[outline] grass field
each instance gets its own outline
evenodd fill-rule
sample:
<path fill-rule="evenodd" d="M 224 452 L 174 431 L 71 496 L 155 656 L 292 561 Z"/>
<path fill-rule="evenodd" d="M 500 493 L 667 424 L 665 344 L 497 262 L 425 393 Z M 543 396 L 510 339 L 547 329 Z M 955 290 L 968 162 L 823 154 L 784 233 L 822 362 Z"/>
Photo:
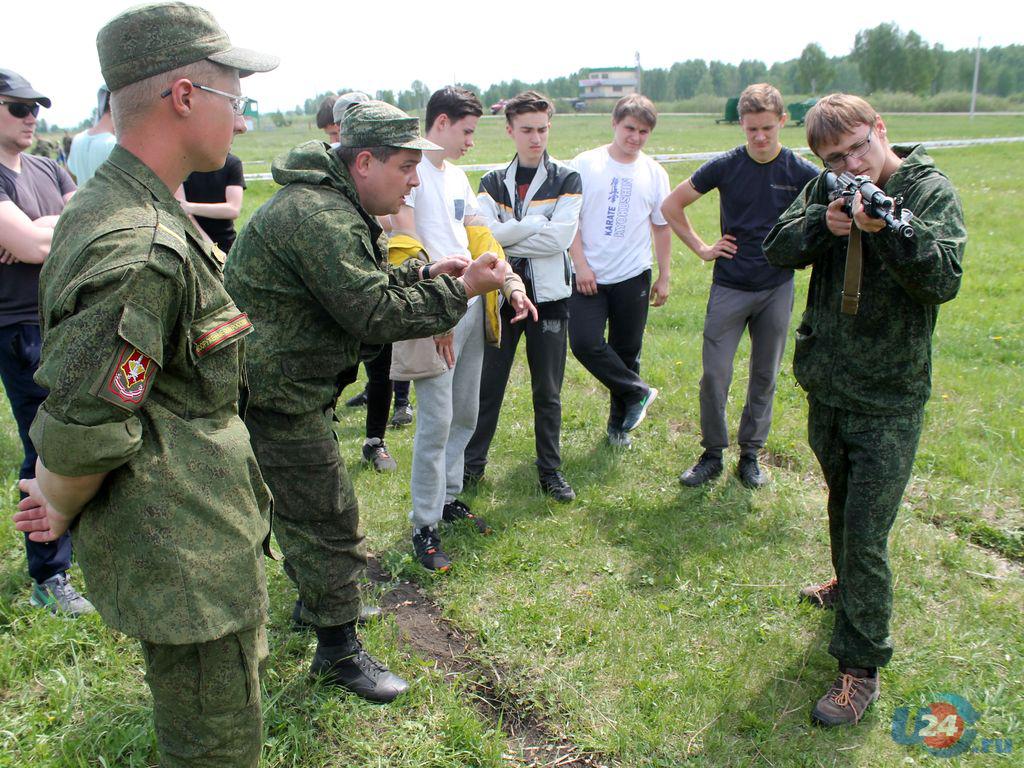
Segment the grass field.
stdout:
<path fill-rule="evenodd" d="M 485 481 L 469 501 L 496 529 L 489 538 L 458 530 L 444 539 L 457 564 L 448 575 L 436 579 L 413 563 L 408 536 L 410 429 L 388 435 L 400 470 L 379 476 L 358 465 L 363 413 L 340 409 L 339 437 L 360 498 L 369 549 L 378 563 L 377 578 L 366 590 L 385 604 L 385 619 L 364 632 L 368 647 L 413 683 L 410 693 L 395 706 L 377 707 L 310 686 L 305 676 L 313 640 L 289 631 L 292 591 L 278 564 L 270 564 L 271 652 L 264 677 L 268 766 L 779 766 L 1024 765 L 1024 504 L 1024 325 L 1020 310 L 1024 279 L 1024 240 L 1018 230 L 1024 172 L 1024 144 L 936 150 L 933 156 L 961 191 L 970 236 L 961 295 L 941 310 L 935 341 L 933 394 L 912 480 L 890 541 L 896 585 L 893 662 L 882 674 L 883 697 L 856 729 L 824 732 L 808 725 L 808 711 L 835 671 L 826 650 L 832 618 L 795 603 L 801 585 L 830 576 L 822 481 L 806 441 L 804 397 L 793 379 L 787 350 L 766 454 L 774 482 L 752 494 L 730 472 L 707 491 L 682 489 L 675 478 L 697 456 L 701 326 L 712 271 L 676 241 L 670 303 L 651 313 L 644 349 L 644 375 L 663 392 L 628 453 L 613 452 L 604 443 L 604 393 L 572 358 L 563 390 L 563 459 L 580 499 L 568 506 L 549 503 L 536 487 L 529 388 L 523 360 L 515 370 Z M 156 753 L 136 643 L 106 630 L 95 616 L 75 622 L 52 619 L 27 607 L 28 584 L 20 542 L 10 526 L 0 526 L 0 766 L 142 766 L 156 764 Z M 976 738 L 1009 739 L 1013 752 L 942 760 L 891 738 L 893 711 L 926 704 L 943 692 L 961 695 L 981 712 Z M 1024 117 L 896 117 L 888 122 L 894 140 L 1024 135 Z M 649 143 L 652 153 L 726 149 L 742 140 L 737 126 L 714 126 L 708 118 L 666 116 Z M 557 117 L 552 138 L 553 155 L 565 157 L 607 140 L 606 117 Z M 267 159 L 317 132 L 296 126 L 286 130 L 241 136 L 234 151 L 247 161 Z M 4 514 L 13 510 L 20 449 L 7 405 L 0 406 L 0 467 L 5 467 Z M 487 118 L 467 163 L 501 162 L 509 152 L 500 121 Z M 717 234 L 718 204 L 713 193 L 693 208 L 693 220 L 706 239 Z M 736 366 L 729 420 L 735 430 L 746 385 L 746 341 Z M 273 192 L 273 183 L 254 182 L 246 195 L 245 217 Z M 687 177 L 694 164 L 668 165 L 673 184 Z M 797 274 L 797 308 L 803 306 L 808 275 Z M 787 144 L 805 145 L 802 129 L 786 129 Z"/>

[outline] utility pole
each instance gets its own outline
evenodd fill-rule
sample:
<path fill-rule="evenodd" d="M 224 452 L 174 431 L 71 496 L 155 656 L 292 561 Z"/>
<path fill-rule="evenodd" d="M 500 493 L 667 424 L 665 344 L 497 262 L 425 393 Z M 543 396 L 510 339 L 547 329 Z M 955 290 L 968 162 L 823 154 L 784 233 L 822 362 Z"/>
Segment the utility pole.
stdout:
<path fill-rule="evenodd" d="M 643 93 L 642 88 L 642 71 L 639 51 L 635 51 L 635 70 L 636 68 L 637 93 Z"/>
<path fill-rule="evenodd" d="M 970 119 L 973 119 L 975 113 L 976 101 L 978 87 L 980 64 L 980 45 L 981 39 L 979 35 L 976 51 L 975 63 L 972 92 L 970 111 Z"/>

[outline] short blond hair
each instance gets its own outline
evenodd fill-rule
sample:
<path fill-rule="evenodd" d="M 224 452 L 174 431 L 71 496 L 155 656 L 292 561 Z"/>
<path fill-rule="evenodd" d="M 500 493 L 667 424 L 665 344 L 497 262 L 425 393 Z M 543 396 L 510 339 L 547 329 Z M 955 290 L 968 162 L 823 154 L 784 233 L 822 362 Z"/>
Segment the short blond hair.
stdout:
<path fill-rule="evenodd" d="M 110 107 L 118 134 L 133 127 L 135 123 L 160 101 L 162 93 L 175 81 L 184 78 L 206 84 L 211 79 L 235 70 L 205 59 L 129 84 L 112 92 L 110 98 Z"/>
<path fill-rule="evenodd" d="M 767 83 L 750 84 L 741 92 L 738 102 L 738 113 L 741 118 L 747 114 L 766 112 L 771 112 L 782 118 L 785 112 L 782 96 L 778 89 Z"/>
<path fill-rule="evenodd" d="M 813 152 L 817 153 L 819 147 L 826 143 L 835 144 L 839 143 L 843 137 L 861 125 L 873 125 L 878 115 L 872 106 L 861 97 L 842 93 L 834 93 L 822 97 L 808 112 L 805 118 L 808 145 Z"/>
<path fill-rule="evenodd" d="M 613 110 L 613 122 L 618 123 L 627 117 L 631 117 L 647 125 L 652 131 L 655 127 L 657 120 L 657 111 L 650 99 L 642 94 L 632 94 L 623 97 L 617 102 Z"/>

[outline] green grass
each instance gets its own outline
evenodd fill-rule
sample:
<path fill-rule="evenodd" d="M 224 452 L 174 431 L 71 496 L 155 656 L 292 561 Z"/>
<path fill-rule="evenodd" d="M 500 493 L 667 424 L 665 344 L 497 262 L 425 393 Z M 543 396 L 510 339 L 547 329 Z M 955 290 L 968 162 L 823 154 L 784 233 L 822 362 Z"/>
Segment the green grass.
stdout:
<path fill-rule="evenodd" d="M 580 499 L 572 505 L 550 504 L 536 487 L 528 380 L 523 359 L 515 368 L 485 481 L 469 501 L 496 529 L 490 538 L 459 530 L 444 539 L 457 564 L 448 576 L 435 579 L 411 562 L 407 520 L 412 430 L 388 435 L 401 469 L 386 477 L 363 470 L 357 462 L 364 413 L 341 409 L 339 435 L 360 499 L 369 547 L 392 572 L 424 585 L 447 619 L 474 639 L 473 664 L 491 673 L 492 694 L 608 764 L 627 766 L 787 766 L 1021 765 L 1024 746 L 1024 581 L 1021 574 L 1024 483 L 1024 333 L 1019 306 L 1024 284 L 1024 242 L 1018 232 L 1024 147 L 1010 145 L 936 151 L 933 155 L 961 191 L 970 235 L 961 296 L 941 309 L 935 340 L 934 389 L 914 474 L 890 542 L 897 591 L 892 631 L 897 653 L 882 677 L 883 697 L 857 729 L 826 733 L 808 725 L 808 711 L 834 673 L 834 661 L 825 653 L 832 618 L 794 602 L 798 587 L 830 576 L 822 481 L 806 441 L 804 397 L 792 378 L 789 351 L 782 371 L 769 445 L 774 483 L 754 494 L 729 474 L 705 492 L 680 489 L 675 476 L 699 454 L 697 393 L 702 322 L 711 271 L 676 241 L 670 304 L 651 313 L 644 350 L 644 372 L 663 393 L 629 453 L 615 453 L 604 445 L 604 393 L 572 358 L 563 391 L 563 459 Z M 153 765 L 157 757 L 135 643 L 106 631 L 95 617 L 76 622 L 55 621 L 30 610 L 19 537 L 3 525 L 0 541 L 0 766 Z M 293 592 L 277 564 L 270 564 L 271 654 L 264 679 L 268 766 L 503 766 L 509 746 L 498 722 L 481 714 L 472 674 L 445 676 L 401 641 L 393 615 L 366 631 L 367 645 L 413 683 L 410 695 L 396 706 L 374 707 L 309 686 L 304 676 L 311 642 L 287 630 Z M 895 707 L 923 705 L 937 692 L 960 693 L 982 712 L 978 735 L 1014 739 L 1014 754 L 944 761 L 892 741 L 889 728 Z M 930 118 L 891 119 L 896 139 L 1021 134 L 1021 118 Z M 684 135 L 671 137 L 666 117 L 653 151 L 725 148 L 739 142 L 739 130 L 679 118 Z M 566 117 L 557 122 L 553 141 L 562 157 L 607 139 L 595 118 Z M 465 162 L 500 162 L 509 151 L 497 121 L 483 121 L 479 146 Z M 5 402 L 0 409 L 0 466 L 15 467 L 21 452 Z M 746 341 L 737 360 L 729 413 L 735 429 L 746 387 Z M 711 194 L 693 208 L 695 226 L 709 238 L 717 232 L 717 202 Z M 255 182 L 247 195 L 247 211 L 274 186 Z M 14 472 L 7 471 L 4 509 L 14 509 Z M 674 184 L 687 176 L 694 164 L 668 165 Z M 807 274 L 797 274 L 797 308 L 805 301 Z M 802 145 L 802 130 L 785 136 Z"/>

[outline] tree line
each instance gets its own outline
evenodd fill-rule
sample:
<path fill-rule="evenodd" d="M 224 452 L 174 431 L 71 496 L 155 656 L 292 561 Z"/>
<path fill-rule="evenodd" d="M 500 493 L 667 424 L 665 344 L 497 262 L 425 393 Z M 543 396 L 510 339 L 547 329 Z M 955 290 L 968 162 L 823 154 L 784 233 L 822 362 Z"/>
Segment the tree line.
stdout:
<path fill-rule="evenodd" d="M 747 84 L 769 80 L 785 94 L 821 94 L 834 91 L 868 94 L 878 91 L 903 92 L 921 96 L 972 90 L 975 56 L 974 49 L 947 50 L 940 44 L 929 45 L 916 31 L 903 31 L 893 22 L 857 32 L 850 54 L 829 58 L 818 43 L 809 43 L 798 58 L 769 65 L 759 60 L 744 60 L 737 64 L 695 59 L 674 63 L 668 68 L 641 69 L 641 90 L 655 102 L 684 100 L 700 96 L 735 97 Z M 982 49 L 978 88 L 982 94 L 1004 97 L 1024 96 L 1024 44 Z M 590 73 L 585 68 L 565 76 L 529 83 L 516 79 L 495 83 L 484 90 L 470 83 L 459 83 L 479 94 L 485 106 L 532 87 L 554 98 L 574 99 L 579 93 L 578 81 Z M 422 109 L 432 90 L 418 79 L 407 90 L 378 90 L 374 96 L 406 110 Z M 314 115 L 325 94 L 317 94 L 295 110 Z"/>

